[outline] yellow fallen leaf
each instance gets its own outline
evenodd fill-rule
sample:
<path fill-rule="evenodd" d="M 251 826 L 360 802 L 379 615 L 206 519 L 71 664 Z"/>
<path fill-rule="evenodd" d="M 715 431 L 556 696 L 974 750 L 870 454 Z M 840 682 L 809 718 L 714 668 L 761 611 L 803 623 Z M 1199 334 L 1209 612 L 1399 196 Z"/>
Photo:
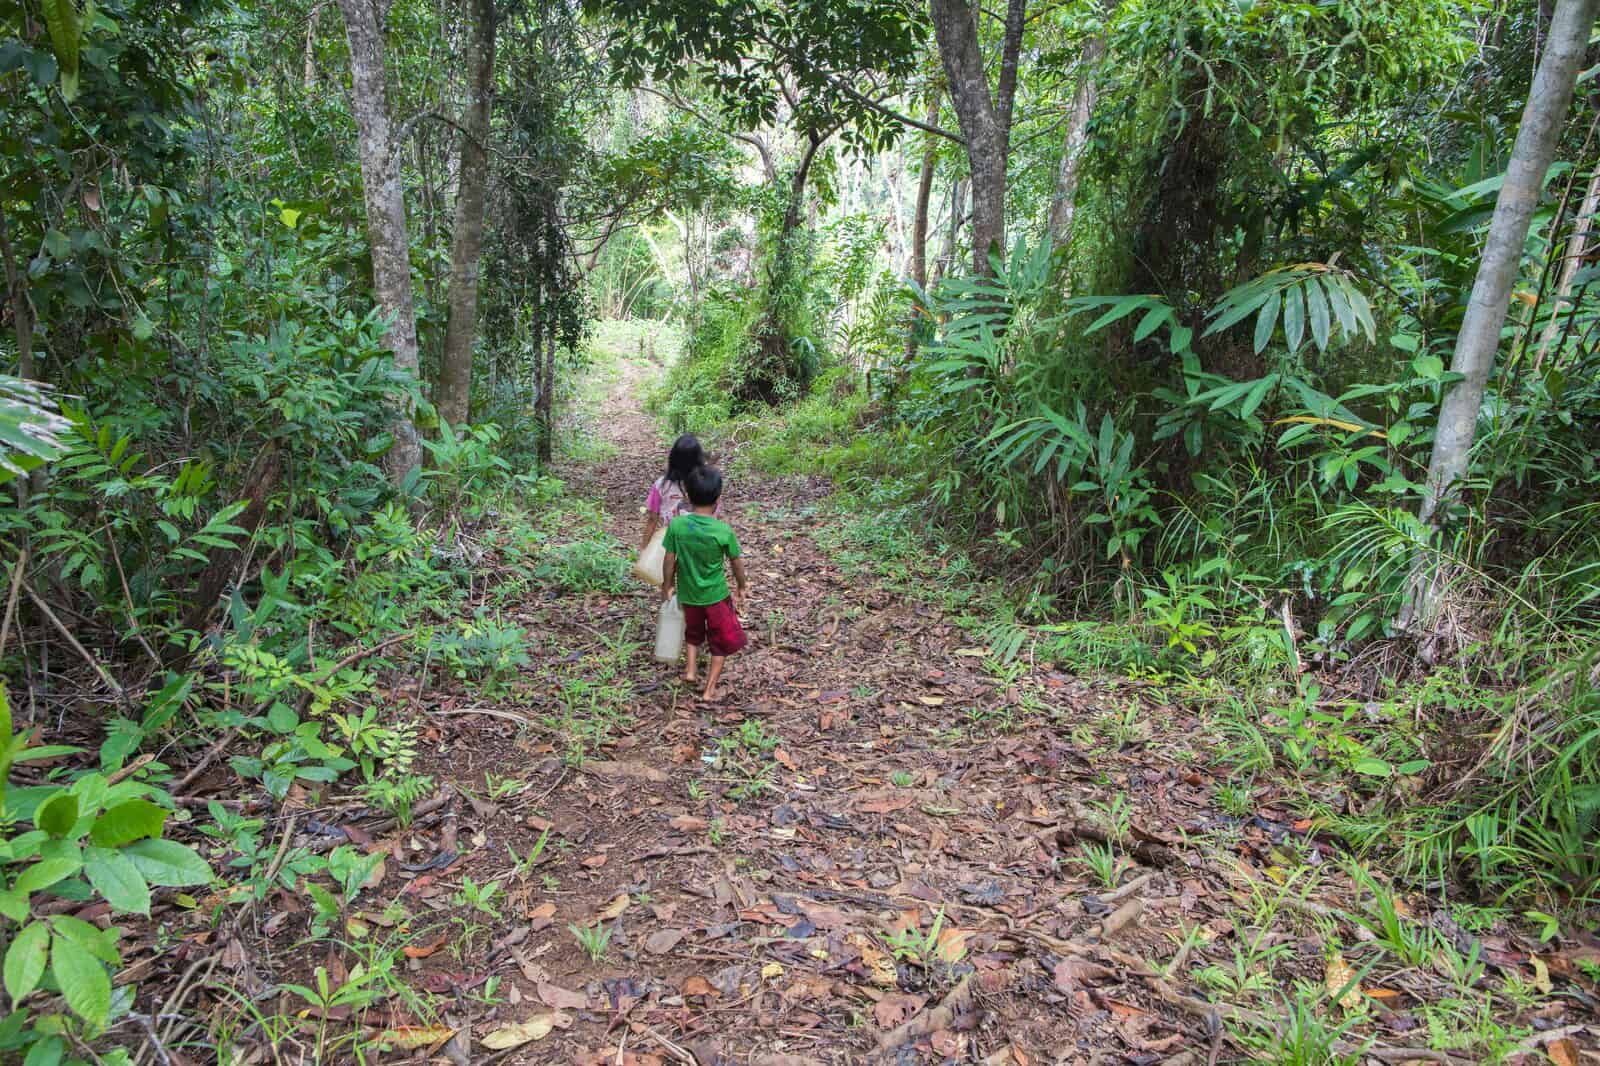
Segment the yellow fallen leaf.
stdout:
<path fill-rule="evenodd" d="M 931 696 L 919 696 L 919 702 L 926 706 L 933 707 L 943 706 L 946 701 L 943 697 Z"/>
<path fill-rule="evenodd" d="M 989 649 L 980 647 L 968 647 L 955 650 L 954 654 L 958 656 L 971 657 L 986 657 L 989 653 Z"/>
<path fill-rule="evenodd" d="M 505 1050 L 515 1048 L 527 1043 L 543 1039 L 555 1029 L 568 1027 L 571 1023 L 571 1016 L 559 1011 L 548 1011 L 533 1015 L 522 1022 L 500 1028 L 482 1039 L 483 1046 L 491 1050 Z"/>
<path fill-rule="evenodd" d="M 620 916 L 629 906 L 629 896 L 625 893 L 619 893 L 604 907 L 599 910 L 592 920 L 591 924 L 614 919 Z"/>
<path fill-rule="evenodd" d="M 376 1039 L 377 1043 L 391 1049 L 402 1050 L 416 1050 L 421 1048 L 442 1045 L 457 1033 L 454 1028 L 443 1026 L 399 1026 L 379 1033 Z"/>
<path fill-rule="evenodd" d="M 1548 967 L 1544 961 L 1536 956 L 1530 956 L 1530 962 L 1535 972 L 1535 976 L 1530 985 L 1543 994 L 1548 995 L 1552 993 L 1553 989 Z"/>
<path fill-rule="evenodd" d="M 1552 1062 L 1559 1066 L 1578 1066 L 1577 1046 L 1571 1038 L 1564 1037 L 1551 1042 L 1546 1046 L 1546 1051 Z"/>
<path fill-rule="evenodd" d="M 863 933 L 850 933 L 845 940 L 860 952 L 863 962 L 868 969 L 871 981 L 876 985 L 887 988 L 894 988 L 898 982 L 898 976 L 896 968 L 889 956 L 870 941 Z"/>
<path fill-rule="evenodd" d="M 1337 1001 L 1344 1010 L 1349 1011 L 1357 1009 L 1362 1004 L 1362 991 L 1359 985 L 1356 973 L 1337 951 L 1327 959 L 1325 966 L 1325 987 L 1329 997 L 1338 997 Z"/>
<path fill-rule="evenodd" d="M 782 976 L 784 972 L 782 965 L 776 962 L 769 962 L 762 967 L 760 976 L 764 979 L 774 979 Z"/>

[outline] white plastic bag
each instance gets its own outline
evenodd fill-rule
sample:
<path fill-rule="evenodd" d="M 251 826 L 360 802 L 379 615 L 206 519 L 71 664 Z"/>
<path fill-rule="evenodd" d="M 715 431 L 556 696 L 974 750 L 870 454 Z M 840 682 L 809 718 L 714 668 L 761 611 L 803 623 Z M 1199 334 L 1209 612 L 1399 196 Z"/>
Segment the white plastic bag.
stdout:
<path fill-rule="evenodd" d="M 659 614 L 655 648 L 654 654 L 656 659 L 663 662 L 676 662 L 682 650 L 685 630 L 685 615 L 678 602 L 677 596 L 674 594 L 662 603 Z"/>
<path fill-rule="evenodd" d="M 662 584 L 664 565 L 664 538 L 666 530 L 664 526 L 656 531 L 639 555 L 632 572 L 642 580 L 653 586 L 658 587 Z"/>

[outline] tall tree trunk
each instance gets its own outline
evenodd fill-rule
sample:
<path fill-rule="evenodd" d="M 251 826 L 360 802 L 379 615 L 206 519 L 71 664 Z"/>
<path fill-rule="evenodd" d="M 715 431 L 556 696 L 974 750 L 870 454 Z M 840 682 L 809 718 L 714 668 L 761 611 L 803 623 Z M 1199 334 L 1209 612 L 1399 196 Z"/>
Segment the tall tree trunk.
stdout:
<path fill-rule="evenodd" d="M 473 31 L 468 50 L 469 92 L 464 110 L 460 142 L 458 189 L 452 238 L 448 316 L 436 400 L 441 419 L 452 425 L 468 421 L 469 411 L 483 233 L 491 110 L 494 87 L 496 13 L 494 0 L 471 0 Z"/>
<path fill-rule="evenodd" d="M 1597 166 L 1590 180 L 1571 234 L 1565 248 L 1557 284 L 1551 317 L 1541 335 L 1539 348 L 1534 363 L 1535 371 L 1541 367 L 1557 334 L 1564 302 L 1570 294 L 1578 267 L 1586 255 L 1589 237 L 1594 225 L 1594 216 L 1600 209 L 1600 166 Z"/>
<path fill-rule="evenodd" d="M 907 265 L 908 276 L 920 287 L 927 287 L 927 241 L 930 201 L 936 166 L 936 142 L 934 134 L 924 134 L 925 142 L 912 218 L 909 259 Z M 931 126 L 937 123 L 940 99 L 936 93 L 930 93 L 926 123 Z"/>
<path fill-rule="evenodd" d="M 962 177 L 952 184 L 950 213 L 941 252 L 934 262 L 929 279 L 929 285 L 936 285 L 955 264 L 961 229 L 967 218 L 966 207 L 970 185 L 969 179 Z"/>
<path fill-rule="evenodd" d="M 1420 510 L 1422 522 L 1437 525 L 1466 473 L 1487 382 L 1492 370 L 1513 284 L 1518 274 L 1531 218 L 1540 200 L 1544 175 L 1552 164 L 1600 0 L 1559 0 L 1520 124 L 1451 363 L 1451 370 L 1463 376 L 1443 398 Z M 1401 618 L 1404 625 L 1427 617 L 1439 586 L 1431 565 L 1423 560 L 1414 576 L 1410 600 Z"/>
<path fill-rule="evenodd" d="M 352 67 L 352 112 L 356 122 L 375 291 L 379 306 L 389 321 L 384 343 L 392 350 L 395 368 L 415 375 L 419 368 L 417 333 L 410 270 L 407 225 L 397 146 L 393 142 L 386 92 L 383 41 L 378 12 L 370 0 L 338 0 L 346 28 Z M 398 413 L 392 426 L 394 444 L 384 461 L 391 480 L 398 484 L 420 463 L 420 447 L 409 404 Z"/>
<path fill-rule="evenodd" d="M 1087 139 L 1088 128 L 1098 96 L 1098 68 L 1106 50 L 1104 32 L 1097 32 L 1085 40 L 1080 58 L 1080 70 L 1068 120 L 1048 224 L 1048 236 L 1053 247 L 1063 247 L 1069 242 L 1076 205 L 1076 196 Z"/>
<path fill-rule="evenodd" d="M 1005 247 L 1005 203 L 1010 126 L 1027 0 L 1008 0 L 997 94 L 991 95 L 979 40 L 975 9 L 964 0 L 930 0 L 930 10 L 941 59 L 967 151 L 972 191 L 972 238 L 973 270 L 980 275 L 990 273 L 990 249 Z"/>

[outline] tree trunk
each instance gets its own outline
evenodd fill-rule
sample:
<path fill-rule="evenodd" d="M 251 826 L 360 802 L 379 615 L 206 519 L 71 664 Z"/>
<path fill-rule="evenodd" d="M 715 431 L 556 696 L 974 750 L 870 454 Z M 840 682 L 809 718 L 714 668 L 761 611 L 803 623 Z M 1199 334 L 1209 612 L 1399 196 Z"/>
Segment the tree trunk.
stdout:
<path fill-rule="evenodd" d="M 1048 235 L 1053 248 L 1063 247 L 1069 242 L 1076 203 L 1076 196 L 1087 139 L 1088 128 L 1098 96 L 1098 68 L 1105 52 L 1105 36 L 1097 32 L 1085 41 L 1080 59 L 1080 71 L 1070 111 L 1048 224 Z"/>
<path fill-rule="evenodd" d="M 936 167 L 936 141 L 934 135 L 926 134 L 912 219 L 909 258 L 907 266 L 908 276 L 920 287 L 927 287 L 927 257 L 926 253 L 930 199 Z M 937 124 L 939 106 L 939 95 L 931 93 L 927 113 L 927 125 Z"/>
<path fill-rule="evenodd" d="M 1026 0 L 1009 0 L 1001 60 L 998 98 L 991 95 L 979 40 L 975 9 L 964 0 L 930 0 L 930 11 L 941 58 L 960 128 L 966 143 L 972 191 L 972 227 L 971 244 L 974 273 L 989 274 L 991 249 L 1005 249 L 1005 202 L 1010 121 L 1015 91 Z"/>
<path fill-rule="evenodd" d="M 1484 395 L 1495 358 L 1512 288 L 1519 271 L 1530 220 L 1540 200 L 1544 175 L 1552 163 L 1600 0 L 1559 0 L 1522 118 L 1451 363 L 1451 370 L 1463 376 L 1443 398 L 1420 511 L 1422 522 L 1437 525 L 1466 473 Z M 1423 560 L 1414 574 L 1410 600 L 1401 618 L 1406 625 L 1428 615 L 1439 586 L 1430 564 Z"/>
<path fill-rule="evenodd" d="M 452 238 L 448 316 L 436 400 L 440 418 L 451 425 L 467 422 L 470 412 L 470 397 L 483 234 L 491 109 L 494 86 L 496 14 L 494 0 L 471 0 L 473 31 L 468 50 L 469 94 L 462 121 L 458 189 Z"/>
<path fill-rule="evenodd" d="M 410 269 L 406 217 L 398 154 L 393 143 L 386 93 L 383 38 L 378 14 L 370 0 L 339 0 L 351 53 L 352 81 L 352 112 L 356 122 L 374 285 L 378 305 L 389 321 L 384 343 L 392 350 L 395 368 L 415 375 L 420 367 Z M 420 447 L 408 402 L 396 416 L 392 428 L 394 443 L 384 461 L 391 480 L 398 484 L 420 463 Z"/>
<path fill-rule="evenodd" d="M 1594 216 L 1600 208 L 1600 166 L 1597 166 L 1590 180 L 1571 234 L 1565 248 L 1550 319 L 1542 333 L 1539 348 L 1534 363 L 1534 370 L 1540 369 L 1557 334 L 1563 303 L 1570 295 L 1575 275 L 1587 252 L 1588 240 L 1594 224 Z"/>
<path fill-rule="evenodd" d="M 966 220 L 965 208 L 970 181 L 965 178 L 958 178 L 952 185 L 950 214 L 941 253 L 934 262 L 929 279 L 929 285 L 936 285 L 954 264 L 960 237 L 960 231 Z"/>

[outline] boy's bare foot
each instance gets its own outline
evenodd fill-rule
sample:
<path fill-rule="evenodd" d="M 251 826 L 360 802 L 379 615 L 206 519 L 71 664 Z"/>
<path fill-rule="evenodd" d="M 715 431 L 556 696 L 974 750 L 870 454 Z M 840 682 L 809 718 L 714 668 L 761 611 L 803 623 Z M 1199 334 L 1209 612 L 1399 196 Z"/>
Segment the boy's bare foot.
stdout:
<path fill-rule="evenodd" d="M 695 685 L 698 681 L 698 677 L 696 671 L 685 671 L 681 678 L 687 683 Z"/>
<path fill-rule="evenodd" d="M 704 702 L 715 702 L 720 699 L 721 693 L 713 686 L 708 686 L 701 697 Z"/>

